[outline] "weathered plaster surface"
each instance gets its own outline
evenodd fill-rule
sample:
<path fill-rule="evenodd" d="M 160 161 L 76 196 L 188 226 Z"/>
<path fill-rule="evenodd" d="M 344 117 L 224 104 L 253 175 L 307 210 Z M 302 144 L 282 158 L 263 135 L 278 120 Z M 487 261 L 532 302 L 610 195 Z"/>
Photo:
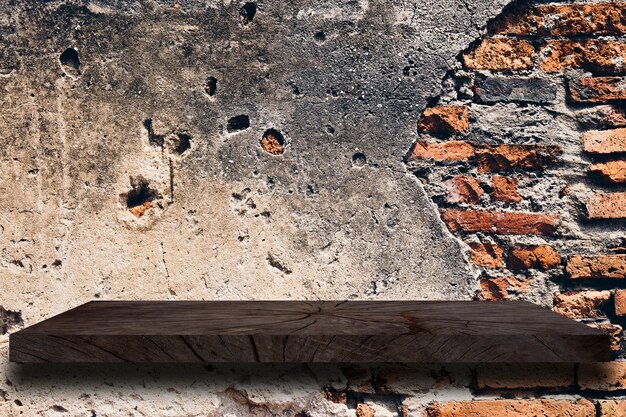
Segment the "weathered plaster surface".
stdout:
<path fill-rule="evenodd" d="M 498 13 L 505 1 L 327 1 L 259 2 L 252 22 L 244 22 L 238 2 L 181 2 L 180 7 L 147 1 L 49 2 L 0 0 L 0 253 L 0 305 L 21 315 L 27 325 L 92 299 L 363 299 L 446 299 L 469 298 L 477 283 L 458 244 L 439 221 L 436 210 L 414 177 L 406 171 L 401 159 L 415 139 L 415 123 L 428 98 L 439 93 L 440 81 L 460 51 L 479 35 L 488 19 Z M 164 391 L 168 382 L 146 383 L 133 368 L 131 382 L 107 370 L 80 371 L 75 378 L 40 379 L 34 372 L 7 365 L 8 334 L 0 337 L 2 351 L 0 413 L 57 414 L 56 404 L 82 416 L 90 409 L 99 415 L 204 415 L 221 406 L 238 410 L 236 396 L 215 394 L 213 371 L 201 370 L 193 380 Z M 140 219 L 131 214 L 122 195 L 131 191 L 131 178 L 143 177 L 160 198 Z M 307 401 L 321 401 L 318 379 L 304 369 L 305 378 L 295 386 L 274 381 L 267 395 L 300 398 L 293 390 L 306 392 Z M 264 153 L 259 143 L 265 129 L 278 129 L 287 141 L 283 156 Z M 246 114 L 251 122 L 247 129 L 229 132 L 228 119 Z M 60 62 L 60 55 L 69 47 L 76 49 L 80 62 Z M 190 148 L 179 154 L 176 147 L 181 134 L 190 136 Z M 216 94 L 206 94 L 207 78 L 217 78 Z M 151 134 L 145 120 L 152 120 Z"/>

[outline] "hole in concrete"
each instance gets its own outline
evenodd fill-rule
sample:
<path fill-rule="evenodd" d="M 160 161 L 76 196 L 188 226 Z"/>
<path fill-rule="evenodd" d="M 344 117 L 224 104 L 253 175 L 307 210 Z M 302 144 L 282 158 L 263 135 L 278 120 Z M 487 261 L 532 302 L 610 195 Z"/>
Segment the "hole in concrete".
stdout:
<path fill-rule="evenodd" d="M 239 115 L 233 117 L 228 120 L 227 129 L 228 132 L 233 132 L 247 129 L 250 125 L 250 123 L 248 115 Z"/>
<path fill-rule="evenodd" d="M 216 94 L 217 90 L 217 78 L 211 76 L 209 77 L 208 77 L 205 83 L 205 91 L 209 96 L 213 96 Z"/>
<path fill-rule="evenodd" d="M 59 60 L 65 73 L 74 76 L 80 75 L 80 61 L 78 53 L 74 48 L 67 48 L 60 56 Z"/>
<path fill-rule="evenodd" d="M 243 20 L 244 25 L 252 22 L 256 13 L 257 9 L 256 3 L 252 2 L 246 2 L 241 8 L 239 13 Z"/>
<path fill-rule="evenodd" d="M 277 130 L 272 128 L 265 131 L 260 142 L 262 149 L 267 152 L 273 155 L 279 155 L 284 153 L 285 140 L 282 134 Z"/>
<path fill-rule="evenodd" d="M 352 156 L 352 162 L 353 166 L 358 167 L 363 167 L 367 162 L 366 156 L 364 153 L 358 152 Z"/>
<path fill-rule="evenodd" d="M 317 43 L 322 43 L 326 40 L 326 36 L 324 32 L 323 31 L 319 31 L 314 34 L 314 38 Z"/>
<path fill-rule="evenodd" d="M 135 177 L 130 177 L 131 190 L 120 195 L 122 201 L 131 212 L 134 215 L 139 218 L 151 207 L 154 200 L 160 196 L 157 190 L 150 187 L 149 182 L 142 176 L 137 176 Z"/>
<path fill-rule="evenodd" d="M 192 136 L 186 133 L 178 133 L 170 140 L 170 146 L 172 151 L 180 155 L 187 151 L 191 146 L 191 142 Z"/>
<path fill-rule="evenodd" d="M 335 131 L 334 127 L 331 125 L 326 125 L 326 132 L 331 135 L 333 135 Z"/>

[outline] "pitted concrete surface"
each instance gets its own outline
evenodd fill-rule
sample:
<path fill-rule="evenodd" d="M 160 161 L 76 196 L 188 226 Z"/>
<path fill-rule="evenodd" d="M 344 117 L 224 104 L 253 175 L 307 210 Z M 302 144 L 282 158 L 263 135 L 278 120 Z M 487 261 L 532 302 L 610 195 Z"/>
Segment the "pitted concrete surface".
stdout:
<path fill-rule="evenodd" d="M 179 5 L 145 1 L 49 2 L 0 0 L 0 191 L 0 278 L 3 308 L 20 312 L 26 325 L 93 299 L 468 299 L 476 288 L 475 277 L 455 239 L 447 232 L 416 178 L 405 170 L 402 159 L 416 137 L 416 121 L 429 98 L 439 93 L 441 79 L 454 64 L 456 55 L 481 34 L 487 21 L 498 13 L 506 1 L 259 1 L 254 5 L 237 2 L 183 2 Z M 270 155 L 259 146 L 265 130 L 278 130 L 285 140 L 283 155 Z M 21 399 L 50 391 L 20 376 Z M 151 207 L 138 218 L 128 208 L 150 195 Z M 14 385 L 2 384 L 8 400 L 2 407 L 16 412 Z M 7 334 L 1 337 L 6 379 L 13 380 L 6 361 Z M 65 391 L 54 391 L 55 402 L 67 400 Z M 43 399 L 36 412 L 51 412 Z"/>

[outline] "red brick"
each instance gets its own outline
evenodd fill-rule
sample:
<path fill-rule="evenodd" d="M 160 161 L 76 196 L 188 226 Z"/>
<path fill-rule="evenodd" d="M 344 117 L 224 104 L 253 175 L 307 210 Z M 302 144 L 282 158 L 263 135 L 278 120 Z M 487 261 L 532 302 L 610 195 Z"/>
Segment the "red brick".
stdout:
<path fill-rule="evenodd" d="M 427 133 L 442 134 L 463 133 L 469 131 L 468 112 L 467 106 L 437 106 L 425 109 L 423 114 L 417 125 L 419 132 Z"/>
<path fill-rule="evenodd" d="M 284 153 L 284 140 L 280 134 L 276 131 L 270 130 L 263 135 L 260 144 L 264 151 L 273 155 L 280 155 Z"/>
<path fill-rule="evenodd" d="M 492 190 L 490 194 L 493 201 L 513 202 L 515 203 L 520 202 L 522 198 L 519 194 L 517 190 L 517 180 L 510 177 L 494 176 L 492 179 Z"/>
<path fill-rule="evenodd" d="M 554 310 L 560 314 L 574 319 L 597 318 L 607 317 L 605 313 L 611 295 L 610 291 L 570 291 L 563 293 L 558 293 L 554 295 Z"/>
<path fill-rule="evenodd" d="M 610 101 L 626 99 L 626 78 L 622 77 L 587 77 L 574 80 L 569 83 L 569 95 L 570 99 L 576 102 L 601 103 Z"/>
<path fill-rule="evenodd" d="M 472 145 L 463 141 L 453 141 L 441 143 L 429 143 L 421 141 L 417 141 L 412 147 L 410 159 L 430 159 L 438 161 L 455 161 L 467 159 L 474 156 L 474 149 Z"/>
<path fill-rule="evenodd" d="M 452 231 L 473 232 L 482 232 L 486 233 L 520 235 L 526 234 L 543 235 L 552 235 L 555 233 L 558 217 L 553 215 L 548 215 L 540 213 L 510 212 L 505 212 L 478 210 L 449 209 L 442 212 L 442 217 L 448 226 Z"/>
<path fill-rule="evenodd" d="M 588 131 L 583 134 L 583 150 L 588 153 L 597 154 L 602 154 L 626 152 L 626 128 L 621 128 L 617 129 L 600 131 Z"/>
<path fill-rule="evenodd" d="M 586 205 L 587 215 L 589 219 L 626 219 L 626 192 L 621 192 L 619 193 L 596 194 L 587 201 Z"/>
<path fill-rule="evenodd" d="M 477 297 L 482 300 L 495 301 L 499 301 L 507 299 L 510 294 L 520 294 L 526 292 L 530 285 L 530 280 L 524 280 L 513 277 L 499 277 L 495 278 L 481 278 L 480 283 L 480 292 Z"/>
<path fill-rule="evenodd" d="M 430 404 L 427 409 L 428 417 L 527 417 L 531 416 L 552 417 L 591 417 L 595 416 L 595 407 L 593 403 L 586 399 L 580 399 L 575 401 L 550 399 L 534 400 L 487 400 L 439 403 Z"/>
<path fill-rule="evenodd" d="M 614 161 L 609 161 L 605 163 L 599 163 L 593 164 L 590 168 L 590 172 L 591 174 L 599 176 L 607 182 L 614 184 L 619 184 L 626 183 L 626 160 L 618 160 Z"/>
<path fill-rule="evenodd" d="M 564 40 L 551 40 L 542 45 L 540 52 L 540 70 L 551 73 L 562 71 L 568 69 L 584 69 L 593 72 L 607 74 L 619 73 L 624 70 L 626 63 L 626 43 L 621 41 L 614 41 L 608 40 L 595 39 L 591 40 L 580 41 Z"/>
<path fill-rule="evenodd" d="M 129 210 L 132 214 L 138 218 L 142 217 L 145 213 L 151 206 L 151 201 L 145 201 L 144 203 L 130 208 Z"/>
<path fill-rule="evenodd" d="M 526 3 L 514 2 L 506 7 L 503 12 L 488 24 L 488 31 L 490 34 L 513 35 L 529 35 L 535 32 L 536 28 L 534 12 L 536 10 L 532 6 Z"/>
<path fill-rule="evenodd" d="M 503 262 L 503 250 L 499 245 L 490 243 L 478 243 L 472 242 L 467 244 L 471 248 L 470 256 L 470 260 L 477 265 L 489 268 L 502 268 Z"/>
<path fill-rule="evenodd" d="M 356 417 L 374 417 L 375 415 L 375 410 L 368 405 L 362 403 L 357 406 L 356 411 Z"/>
<path fill-rule="evenodd" d="M 477 383 L 479 388 L 500 389 L 528 389 L 549 388 L 568 387 L 574 385 L 574 366 L 570 364 L 509 364 L 495 363 L 493 364 L 480 364 L 476 370 Z"/>
<path fill-rule="evenodd" d="M 495 146 L 483 146 L 476 149 L 475 161 L 480 172 L 495 171 L 505 171 L 513 169 L 534 170 L 541 170 L 556 162 L 561 151 L 560 147 L 554 146 L 520 145 L 503 144 Z"/>
<path fill-rule="evenodd" d="M 610 348 L 614 351 L 620 351 L 621 339 L 622 327 L 619 325 L 611 323 L 590 323 L 589 326 L 596 328 L 608 334 L 611 338 Z"/>
<path fill-rule="evenodd" d="M 598 400 L 599 405 L 600 413 L 598 417 L 622 417 L 626 416 L 626 400 Z"/>
<path fill-rule="evenodd" d="M 483 38 L 480 43 L 464 54 L 463 59 L 465 67 L 469 69 L 502 71 L 503 70 L 519 70 L 532 68 L 535 56 L 535 50 L 531 43 L 525 40 L 514 39 L 510 38 Z"/>
<path fill-rule="evenodd" d="M 538 6 L 536 12 L 536 21 L 539 35 L 546 36 L 578 36 L 586 34 L 604 35 L 623 34 L 626 30 L 626 2 L 603 2 L 595 4 L 572 4 L 542 5 Z"/>
<path fill-rule="evenodd" d="M 588 278 L 626 278 L 626 254 L 591 256 L 578 255 L 572 256 L 567 262 L 566 271 L 568 276 L 573 279 Z"/>
<path fill-rule="evenodd" d="M 614 294 L 614 302 L 615 314 L 618 316 L 626 316 L 626 290 L 616 290 Z"/>
<path fill-rule="evenodd" d="M 622 127 L 626 127 L 626 112 L 624 108 L 617 107 L 613 105 L 599 105 L 588 108 L 584 108 L 576 111 L 576 116 L 578 121 L 584 128 L 599 129 L 609 129 Z"/>
<path fill-rule="evenodd" d="M 507 260 L 507 267 L 514 270 L 520 270 L 535 269 L 546 270 L 559 267 L 561 263 L 561 257 L 553 248 L 547 245 L 529 245 L 512 248 L 509 253 Z"/>
<path fill-rule="evenodd" d="M 583 389 L 609 391 L 621 390 L 626 389 L 626 362 L 607 362 L 605 363 L 580 363 L 578 373 L 578 384 Z"/>
<path fill-rule="evenodd" d="M 478 181 L 474 177 L 468 176 L 455 176 L 455 177 L 445 182 L 445 184 L 448 190 L 448 195 L 447 200 L 451 203 L 466 203 L 475 204 L 479 203 L 481 197 L 485 192 Z"/>

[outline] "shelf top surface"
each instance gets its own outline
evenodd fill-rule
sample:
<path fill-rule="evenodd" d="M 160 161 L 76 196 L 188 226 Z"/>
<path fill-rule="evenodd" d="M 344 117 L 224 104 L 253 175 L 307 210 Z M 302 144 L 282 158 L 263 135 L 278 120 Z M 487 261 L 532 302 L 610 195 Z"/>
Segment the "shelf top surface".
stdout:
<path fill-rule="evenodd" d="M 17 333 L 32 335 L 58 334 L 69 335 L 241 335 L 398 335 L 416 334 L 447 335 L 540 335 L 599 336 L 602 332 L 557 314 L 545 308 L 523 301 L 491 302 L 467 301 L 93 301 L 26 328 Z"/>

